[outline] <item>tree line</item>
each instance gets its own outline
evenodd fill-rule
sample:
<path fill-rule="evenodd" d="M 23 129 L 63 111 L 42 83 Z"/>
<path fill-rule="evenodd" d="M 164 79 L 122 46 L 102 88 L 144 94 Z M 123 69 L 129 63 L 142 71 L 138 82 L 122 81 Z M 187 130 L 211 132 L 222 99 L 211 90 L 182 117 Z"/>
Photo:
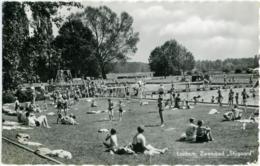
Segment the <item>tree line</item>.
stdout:
<path fill-rule="evenodd" d="M 124 62 L 137 51 L 136 45 L 139 40 L 139 34 L 133 30 L 133 19 L 128 13 L 124 12 L 118 15 L 106 6 L 94 7 L 87 7 L 81 12 L 71 15 L 66 18 L 62 18 L 58 13 L 60 9 L 66 7 L 69 11 L 72 7 L 79 8 L 84 8 L 79 2 L 4 2 L 2 10 L 3 16 L 3 89 L 12 89 L 21 83 L 35 80 L 39 80 L 43 82 L 55 77 L 58 69 L 70 69 L 73 77 L 92 76 L 105 78 L 107 72 L 111 70 L 115 62 Z M 53 23 L 59 28 L 59 34 L 55 37 L 53 34 Z M 29 19 L 27 10 L 31 11 L 31 18 Z M 32 30 L 30 33 L 30 26 Z"/>
<path fill-rule="evenodd" d="M 258 55 L 254 55 L 254 57 L 246 58 L 228 58 L 224 60 L 216 60 L 212 61 L 208 60 L 197 60 L 195 66 L 196 70 L 200 71 L 204 73 L 208 71 L 218 71 L 226 73 L 234 72 L 235 73 L 240 73 L 244 72 L 247 73 L 251 73 L 252 71 L 252 69 L 259 67 L 259 57 Z"/>

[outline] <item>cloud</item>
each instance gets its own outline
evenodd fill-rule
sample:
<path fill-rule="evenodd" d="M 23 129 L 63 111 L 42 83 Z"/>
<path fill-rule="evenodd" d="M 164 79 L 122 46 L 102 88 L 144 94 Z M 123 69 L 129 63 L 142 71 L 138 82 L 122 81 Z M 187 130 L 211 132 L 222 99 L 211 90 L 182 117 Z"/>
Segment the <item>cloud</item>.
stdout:
<path fill-rule="evenodd" d="M 238 23 L 233 21 L 219 20 L 207 19 L 203 19 L 197 16 L 193 16 L 188 18 L 184 21 L 175 23 L 175 22 L 170 23 L 160 30 L 159 35 L 162 36 L 180 36 L 188 39 L 193 38 L 208 38 L 222 35 L 230 38 L 238 36 L 242 38 L 250 38 L 256 35 L 254 30 L 252 26 L 242 25 Z"/>
<path fill-rule="evenodd" d="M 182 10 L 181 9 L 171 10 L 167 9 L 163 6 L 159 5 L 153 5 L 147 8 L 141 8 L 135 9 L 132 13 L 136 19 L 141 20 L 146 20 L 154 22 L 155 21 L 159 21 L 159 23 L 165 21 L 165 20 L 168 21 L 169 19 L 173 19 L 178 20 L 183 17 L 184 17 L 186 13 Z"/>

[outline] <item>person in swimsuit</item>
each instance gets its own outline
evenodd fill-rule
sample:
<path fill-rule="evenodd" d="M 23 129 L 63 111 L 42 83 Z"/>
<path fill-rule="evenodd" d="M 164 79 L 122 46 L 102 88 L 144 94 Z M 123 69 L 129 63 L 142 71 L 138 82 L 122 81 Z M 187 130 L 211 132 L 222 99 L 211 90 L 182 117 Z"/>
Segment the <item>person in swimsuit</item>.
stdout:
<path fill-rule="evenodd" d="M 119 106 L 118 104 L 119 108 L 119 121 L 123 120 L 122 119 L 123 113 L 123 107 L 122 109 L 123 105 L 123 104 L 121 100 L 119 100 Z"/>
<path fill-rule="evenodd" d="M 146 145 L 146 139 L 144 135 L 143 134 L 144 130 L 143 127 L 139 126 L 137 129 L 137 133 L 133 138 L 132 146 L 132 150 L 136 153 L 142 153 L 151 155 L 156 154 L 164 154 L 168 149 L 169 148 L 160 149 L 156 148 L 151 145 Z"/>
<path fill-rule="evenodd" d="M 110 100 L 112 99 L 108 99 L 108 106 L 109 120 L 112 121 L 113 119 L 113 115 L 114 103 Z"/>

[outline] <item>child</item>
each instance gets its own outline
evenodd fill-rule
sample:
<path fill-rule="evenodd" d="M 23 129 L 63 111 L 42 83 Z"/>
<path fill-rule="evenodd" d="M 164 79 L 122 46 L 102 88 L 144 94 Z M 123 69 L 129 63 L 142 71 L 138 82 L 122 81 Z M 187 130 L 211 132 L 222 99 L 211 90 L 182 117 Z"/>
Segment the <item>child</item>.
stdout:
<path fill-rule="evenodd" d="M 112 121 L 113 119 L 113 113 L 114 105 L 112 101 L 110 100 L 112 99 L 108 99 L 108 106 L 109 120 Z"/>
<path fill-rule="evenodd" d="M 123 108 L 122 110 L 123 104 L 121 100 L 119 100 L 119 121 L 123 120 L 122 119 L 123 113 Z"/>

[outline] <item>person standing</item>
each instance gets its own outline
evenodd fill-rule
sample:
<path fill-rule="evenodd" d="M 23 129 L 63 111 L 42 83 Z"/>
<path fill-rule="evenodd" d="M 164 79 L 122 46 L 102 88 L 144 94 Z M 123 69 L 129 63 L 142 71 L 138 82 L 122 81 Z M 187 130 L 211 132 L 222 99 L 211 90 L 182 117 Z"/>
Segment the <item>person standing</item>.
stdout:
<path fill-rule="evenodd" d="M 164 111 L 163 100 L 162 95 L 159 95 L 158 102 L 159 114 L 161 122 L 161 127 L 164 127 L 164 123 L 163 112 Z"/>
<path fill-rule="evenodd" d="M 235 96 L 236 105 L 240 104 L 239 103 L 239 93 L 237 92 Z"/>
<path fill-rule="evenodd" d="M 228 101 L 229 106 L 232 106 L 233 104 L 234 97 L 234 93 L 232 89 L 230 87 L 229 96 L 229 103 Z"/>
<path fill-rule="evenodd" d="M 123 107 L 122 109 L 123 105 L 122 100 L 119 100 L 119 105 L 118 103 L 119 111 L 119 121 L 123 120 L 122 119 L 123 113 Z"/>
<path fill-rule="evenodd" d="M 20 105 L 19 101 L 17 97 L 15 97 L 15 104 L 14 102 L 15 108 L 16 113 L 20 107 Z"/>
<path fill-rule="evenodd" d="M 112 121 L 113 119 L 113 115 L 114 103 L 110 100 L 112 99 L 108 99 L 108 106 L 109 120 Z"/>
<path fill-rule="evenodd" d="M 219 106 L 222 106 L 222 102 L 223 98 L 220 88 L 219 87 L 217 94 L 218 92 L 218 100 Z"/>
<path fill-rule="evenodd" d="M 242 98 L 242 105 L 246 106 L 247 100 L 248 95 L 245 88 L 244 88 L 241 94 Z"/>

